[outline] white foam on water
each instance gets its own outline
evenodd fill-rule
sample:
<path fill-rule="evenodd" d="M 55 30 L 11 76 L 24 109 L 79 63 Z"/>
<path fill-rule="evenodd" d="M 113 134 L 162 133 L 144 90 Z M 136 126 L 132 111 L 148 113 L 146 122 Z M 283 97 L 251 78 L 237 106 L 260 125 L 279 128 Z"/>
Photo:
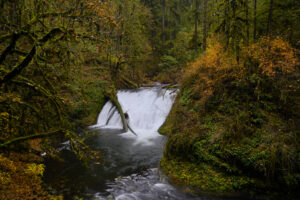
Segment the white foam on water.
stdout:
<path fill-rule="evenodd" d="M 161 136 L 156 132 L 164 122 L 171 109 L 176 96 L 176 91 L 163 89 L 160 87 L 154 87 L 152 88 L 142 88 L 135 90 L 122 90 L 118 91 L 117 96 L 119 102 L 123 110 L 123 112 L 128 114 L 129 118 L 128 123 L 132 129 L 136 132 L 137 136 L 133 135 L 130 131 L 126 133 L 122 134 L 122 137 L 130 137 L 135 138 L 135 143 L 138 144 L 142 143 L 146 145 L 152 145 L 152 139 Z M 92 127 L 106 128 L 115 129 L 122 129 L 122 125 L 121 118 L 118 112 L 109 100 L 104 106 L 98 117 L 97 124 Z"/>
<path fill-rule="evenodd" d="M 114 199 L 119 200 L 138 200 L 138 196 L 137 198 L 134 194 L 122 194 L 118 196 Z"/>
<path fill-rule="evenodd" d="M 126 200 L 154 200 L 158 199 L 179 200 L 183 200 L 187 199 L 192 200 L 205 200 L 205 198 L 199 198 L 195 196 L 185 194 L 178 190 L 173 186 L 168 183 L 167 180 L 160 176 L 160 170 L 157 168 L 153 168 L 138 174 L 133 174 L 128 176 L 117 178 L 112 182 L 110 182 L 109 187 L 106 191 L 110 195 L 106 196 L 100 196 L 100 192 L 94 195 L 94 199 L 97 200 L 99 196 L 103 199 L 109 200 L 107 199 Z"/>
<path fill-rule="evenodd" d="M 133 133 L 129 131 L 119 136 L 123 137 L 130 138 L 134 139 L 133 145 L 137 145 L 142 144 L 145 146 L 150 145 L 155 145 L 155 141 L 156 142 L 153 138 L 162 137 L 157 131 L 151 131 L 147 130 L 137 129 L 138 130 L 134 130 L 137 135 L 131 134 Z"/>

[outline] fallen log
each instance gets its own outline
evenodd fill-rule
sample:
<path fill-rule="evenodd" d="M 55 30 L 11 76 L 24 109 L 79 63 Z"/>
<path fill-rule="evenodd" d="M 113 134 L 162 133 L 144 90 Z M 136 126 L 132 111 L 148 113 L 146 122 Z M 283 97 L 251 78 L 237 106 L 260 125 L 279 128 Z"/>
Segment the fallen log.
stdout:
<path fill-rule="evenodd" d="M 39 138 L 43 138 L 58 134 L 65 133 L 66 131 L 67 130 L 59 129 L 57 130 L 44 133 L 35 134 L 26 136 L 22 136 L 20 137 L 14 138 L 8 141 L 6 141 L 0 144 L 0 148 L 4 148 L 12 144 L 22 142 L 28 140 L 36 139 Z"/>
<path fill-rule="evenodd" d="M 111 95 L 110 93 L 106 93 L 105 96 L 112 102 L 113 106 L 115 106 L 120 115 L 123 127 L 124 132 L 127 132 L 129 129 L 134 135 L 138 136 L 137 135 L 129 125 L 127 121 L 128 115 L 127 113 L 124 113 L 122 108 L 118 100 L 117 99 L 116 95 Z"/>

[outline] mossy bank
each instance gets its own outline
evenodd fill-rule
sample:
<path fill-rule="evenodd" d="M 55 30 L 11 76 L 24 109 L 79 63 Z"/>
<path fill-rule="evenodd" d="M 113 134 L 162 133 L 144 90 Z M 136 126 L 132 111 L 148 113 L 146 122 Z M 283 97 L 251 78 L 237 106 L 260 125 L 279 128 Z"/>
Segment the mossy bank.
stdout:
<path fill-rule="evenodd" d="M 188 66 L 181 84 L 180 90 L 171 112 L 166 121 L 159 131 L 168 137 L 165 152 L 160 166 L 173 182 L 190 186 L 199 191 L 207 191 L 222 195 L 230 193 L 245 193 L 255 197 L 262 195 L 272 198 L 296 198 L 299 193 L 300 172 L 299 129 L 299 91 L 299 73 L 298 62 L 290 46 L 279 38 L 272 40 L 263 37 L 258 43 L 244 49 L 238 62 L 234 56 L 230 56 L 217 39 L 211 39 L 209 49 L 201 58 Z M 263 62 L 275 56 L 278 60 L 267 65 Z M 253 49 L 257 52 L 269 52 L 259 55 L 252 55 Z M 286 58 L 291 52 L 293 61 Z"/>

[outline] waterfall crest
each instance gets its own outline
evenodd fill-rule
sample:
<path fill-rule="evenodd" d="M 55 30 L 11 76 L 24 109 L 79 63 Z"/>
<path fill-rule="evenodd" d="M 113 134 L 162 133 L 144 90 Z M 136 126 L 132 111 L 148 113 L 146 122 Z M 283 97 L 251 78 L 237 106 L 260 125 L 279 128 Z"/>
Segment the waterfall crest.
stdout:
<path fill-rule="evenodd" d="M 176 90 L 169 90 L 163 89 L 160 85 L 155 87 L 147 88 L 141 88 L 134 90 L 122 90 L 118 91 L 117 96 L 119 102 L 122 107 L 123 111 L 127 114 L 128 118 L 128 122 L 132 129 L 137 130 L 146 130 L 157 131 L 164 122 L 171 109 L 173 103 L 175 99 L 176 94 Z M 122 125 L 121 118 L 117 110 L 109 100 L 104 106 L 98 117 L 96 127 L 109 128 L 113 128 L 122 129 Z"/>

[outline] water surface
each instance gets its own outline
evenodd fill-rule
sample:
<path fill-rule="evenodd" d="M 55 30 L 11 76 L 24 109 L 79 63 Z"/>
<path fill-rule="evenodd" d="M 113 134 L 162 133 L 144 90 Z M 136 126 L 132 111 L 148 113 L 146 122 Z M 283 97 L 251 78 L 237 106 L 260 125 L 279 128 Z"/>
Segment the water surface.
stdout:
<path fill-rule="evenodd" d="M 207 197 L 188 194 L 171 185 L 163 175 L 158 168 L 160 159 L 161 159 L 166 138 L 157 132 L 158 128 L 163 124 L 172 106 L 176 95 L 176 91 L 172 90 L 167 91 L 160 86 L 152 88 L 143 88 L 135 90 L 123 90 L 118 92 L 118 99 L 123 109 L 129 116 L 128 122 L 137 134 L 136 136 L 130 132 L 123 133 L 121 129 L 122 125 L 120 117 L 110 102 L 105 105 L 99 115 L 97 124 L 89 128 L 93 132 L 93 136 L 89 137 L 86 142 L 92 150 L 96 150 L 100 152 L 100 157 L 95 163 L 90 163 L 88 168 L 83 167 L 80 163 L 68 149 L 68 143 L 63 144 L 61 154 L 66 162 L 60 162 L 52 160 L 48 160 L 45 178 L 47 182 L 53 185 L 56 190 L 62 192 L 67 199 L 73 199 L 74 195 L 88 199 L 98 199 L 135 200 L 193 200 L 197 199 L 201 200 L 216 199 Z"/>

